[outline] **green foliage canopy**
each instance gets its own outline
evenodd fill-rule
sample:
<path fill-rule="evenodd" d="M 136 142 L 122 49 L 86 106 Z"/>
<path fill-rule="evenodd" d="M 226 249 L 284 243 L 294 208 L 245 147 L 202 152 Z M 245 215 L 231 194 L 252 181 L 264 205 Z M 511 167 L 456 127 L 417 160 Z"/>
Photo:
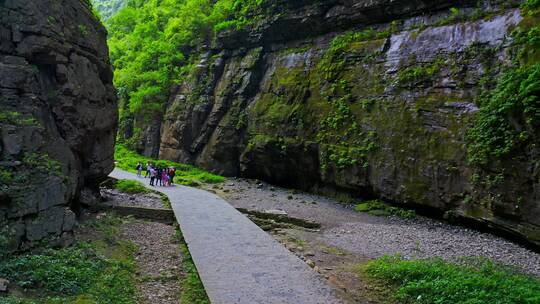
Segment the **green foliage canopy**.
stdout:
<path fill-rule="evenodd" d="M 108 20 L 110 54 L 115 70 L 115 84 L 123 101 L 128 103 L 126 108 L 132 113 L 149 117 L 160 112 L 173 84 L 179 83 L 188 76 L 194 65 L 200 46 L 209 44 L 217 32 L 232 27 L 238 28 L 249 24 L 255 20 L 254 14 L 264 0 L 220 0 L 216 1 L 206 0 L 129 0 L 124 8 Z"/>

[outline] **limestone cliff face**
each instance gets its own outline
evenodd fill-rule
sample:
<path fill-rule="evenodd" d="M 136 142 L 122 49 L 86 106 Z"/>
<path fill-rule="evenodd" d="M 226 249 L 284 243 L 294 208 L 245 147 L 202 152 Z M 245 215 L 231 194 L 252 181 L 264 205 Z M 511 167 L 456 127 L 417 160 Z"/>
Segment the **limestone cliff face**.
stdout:
<path fill-rule="evenodd" d="M 501 70 L 512 62 L 511 32 L 523 19 L 519 9 L 507 2 L 484 1 L 479 9 L 474 1 L 459 2 L 459 17 L 449 6 L 457 5 L 455 1 L 388 1 L 329 1 L 286 1 L 270 9 L 275 12 L 248 29 L 222 33 L 212 48 L 203 51 L 194 79 L 177 87 L 169 102 L 160 130 L 159 157 L 195 164 L 222 174 L 258 178 L 274 183 L 310 190 L 332 192 L 337 191 L 372 197 L 379 197 L 398 203 L 427 208 L 448 216 L 469 219 L 496 227 L 540 245 L 540 174 L 537 163 L 539 156 L 538 145 L 533 145 L 518 158 L 504 159 L 485 171 L 468 163 L 466 134 L 478 111 L 477 100 L 483 91 L 493 89 Z M 477 177 L 487 177 L 480 184 Z"/>
<path fill-rule="evenodd" d="M 106 42 L 106 31 L 93 14 L 85 0 L 37 1 L 29 0 L 1 0 L 0 5 L 0 230 L 0 249 L 4 251 L 23 249 L 43 240 L 58 242 L 68 241 L 75 222 L 75 214 L 80 202 L 92 203 L 98 183 L 113 169 L 114 142 L 117 122 L 117 106 Z"/>

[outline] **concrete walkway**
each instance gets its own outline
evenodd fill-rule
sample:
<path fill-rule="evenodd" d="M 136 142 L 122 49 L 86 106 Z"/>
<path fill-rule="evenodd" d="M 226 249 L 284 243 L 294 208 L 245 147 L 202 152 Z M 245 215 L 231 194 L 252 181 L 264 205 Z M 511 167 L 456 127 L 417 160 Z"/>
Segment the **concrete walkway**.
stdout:
<path fill-rule="evenodd" d="M 168 195 L 195 264 L 211 302 L 215 304 L 233 304 L 237 303 L 254 304 L 262 304 L 266 303 L 279 304 L 289 303 L 293 304 L 342 303 L 336 296 L 333 288 L 306 264 L 225 201 L 214 194 L 193 188 L 178 185 L 173 187 L 151 187 Z M 138 178 L 135 174 L 116 169 L 109 176 L 119 179 L 138 180 L 147 184 L 149 179 Z"/>

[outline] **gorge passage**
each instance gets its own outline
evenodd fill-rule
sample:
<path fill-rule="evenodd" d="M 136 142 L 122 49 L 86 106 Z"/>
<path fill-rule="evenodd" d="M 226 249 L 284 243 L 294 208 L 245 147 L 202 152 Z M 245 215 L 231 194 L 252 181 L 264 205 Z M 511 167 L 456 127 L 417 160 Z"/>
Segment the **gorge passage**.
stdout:
<path fill-rule="evenodd" d="M 450 219 L 472 220 L 506 232 L 540 245 L 540 231 L 538 123 L 539 106 L 538 24 L 534 1 L 386 1 L 243 1 L 228 15 L 215 17 L 210 4 L 198 6 L 185 2 L 173 13 L 164 13 L 153 18 L 158 33 L 145 36 L 145 27 L 129 20 L 138 14 L 158 9 L 160 5 L 132 3 L 109 21 L 111 55 L 116 71 L 115 81 L 121 96 L 120 138 L 130 147 L 146 155 L 194 164 L 220 174 L 260 179 L 276 184 L 325 193 L 346 193 L 366 197 L 376 197 L 407 206 L 426 209 Z M 177 49 L 135 54 L 121 52 L 123 45 L 138 45 L 155 35 L 164 43 L 170 42 Z M 168 74 L 158 67 L 148 70 L 142 67 L 150 57 L 181 63 L 177 74 Z M 150 79 L 157 74 L 172 78 L 171 82 Z M 202 23 L 190 23 L 189 10 Z M 193 28 L 191 36 L 176 29 Z M 133 80 L 133 70 L 146 74 Z M 132 32 L 143 37 L 133 41 Z M 225 5 L 219 0 L 214 6 Z"/>

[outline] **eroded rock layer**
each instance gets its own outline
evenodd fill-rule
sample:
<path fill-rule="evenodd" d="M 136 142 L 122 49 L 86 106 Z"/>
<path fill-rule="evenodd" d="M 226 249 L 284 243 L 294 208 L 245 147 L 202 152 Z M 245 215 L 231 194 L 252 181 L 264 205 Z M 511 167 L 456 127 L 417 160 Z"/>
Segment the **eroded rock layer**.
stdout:
<path fill-rule="evenodd" d="M 95 195 L 98 183 L 113 169 L 114 142 L 117 122 L 117 110 L 115 90 L 112 85 L 112 74 L 108 59 L 105 29 L 93 14 L 86 0 L 36 1 L 31 0 L 1 0 L 0 5 L 0 243 L 1 251 L 13 251 L 33 246 L 42 241 L 57 243 L 69 241 L 76 218 L 75 214 L 80 202 L 89 203 L 96 199 Z"/>
<path fill-rule="evenodd" d="M 222 174 L 257 178 L 282 185 L 317 191 L 350 193 L 367 197 L 379 197 L 393 202 L 427 209 L 450 218 L 470 219 L 540 244 L 540 180 L 538 130 L 529 126 L 520 118 L 508 118 L 511 127 L 524 132 L 524 140 L 513 152 L 479 165 L 470 160 L 468 134 L 477 117 L 483 96 L 495 89 L 501 76 L 517 59 L 513 31 L 524 23 L 538 23 L 537 17 L 525 16 L 519 8 L 520 1 L 377 1 L 328 1 L 275 1 L 264 18 L 243 29 L 222 32 L 212 46 L 201 51 L 201 59 L 192 80 L 175 88 L 159 128 L 153 125 L 144 131 L 146 153 L 157 154 L 163 158 L 192 163 Z"/>

